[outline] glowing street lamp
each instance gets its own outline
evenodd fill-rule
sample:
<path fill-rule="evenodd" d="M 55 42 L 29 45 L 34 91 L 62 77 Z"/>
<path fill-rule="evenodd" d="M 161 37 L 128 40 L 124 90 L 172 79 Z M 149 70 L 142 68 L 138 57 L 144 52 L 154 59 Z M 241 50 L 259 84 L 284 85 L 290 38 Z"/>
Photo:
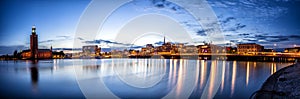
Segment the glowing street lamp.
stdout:
<path fill-rule="evenodd" d="M 275 51 L 277 44 L 275 42 L 274 47 L 272 51 L 273 53 Z"/>

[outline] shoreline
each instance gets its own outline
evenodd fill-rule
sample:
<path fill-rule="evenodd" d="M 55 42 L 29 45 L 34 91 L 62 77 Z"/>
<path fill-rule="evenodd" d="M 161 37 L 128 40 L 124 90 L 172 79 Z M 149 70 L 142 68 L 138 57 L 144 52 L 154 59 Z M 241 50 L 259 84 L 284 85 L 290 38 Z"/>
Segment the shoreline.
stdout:
<path fill-rule="evenodd" d="M 299 99 L 300 97 L 300 64 L 298 61 L 298 63 L 285 67 L 279 70 L 270 76 L 268 78 L 263 84 L 259 90 L 255 92 L 254 92 L 250 98 L 259 99 L 268 98 L 266 99 L 271 99 L 276 98 L 274 99 L 280 98 L 278 99 L 284 98 L 288 98 L 288 99 L 292 98 L 295 99 L 295 98 Z"/>
<path fill-rule="evenodd" d="M 237 60 L 221 59 L 202 59 L 186 58 L 100 58 L 101 59 L 99 60 L 106 59 L 180 59 L 195 60 L 203 60 L 207 61 L 211 60 L 226 61 L 238 61 L 253 62 L 269 62 L 284 63 L 290 63 L 295 61 L 265 61 L 249 60 Z M 65 60 L 80 59 L 86 60 L 95 59 L 99 59 L 99 58 L 53 58 L 51 59 L 34 59 L 36 60 L 28 59 L 12 59 L 0 60 L 1 61 L 36 61 L 51 60 Z M 287 68 L 285 67 L 281 69 Z M 277 72 L 280 71 L 279 69 Z M 289 67 L 288 65 L 287 67 Z"/>

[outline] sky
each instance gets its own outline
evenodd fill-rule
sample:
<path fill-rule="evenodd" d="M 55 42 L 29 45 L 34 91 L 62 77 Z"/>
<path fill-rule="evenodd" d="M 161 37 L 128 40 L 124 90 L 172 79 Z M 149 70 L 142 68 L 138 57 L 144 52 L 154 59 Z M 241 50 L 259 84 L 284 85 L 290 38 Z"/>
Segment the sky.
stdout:
<path fill-rule="evenodd" d="M 210 41 L 206 34 L 207 30 L 203 30 L 201 26 L 196 22 L 204 19 L 197 19 L 190 13 L 180 6 L 171 2 L 163 0 L 134 0 L 121 6 L 112 13 L 107 18 L 102 27 L 95 38 L 91 39 L 86 39 L 78 37 L 75 38 L 77 26 L 82 14 L 84 14 L 85 10 L 91 2 L 90 0 L 5 0 L 0 0 L 0 11 L 1 15 L 0 20 L 0 24 L 1 28 L 0 33 L 0 54 L 10 54 L 15 50 L 24 50 L 29 48 L 29 37 L 31 33 L 32 24 L 36 26 L 40 48 L 50 48 L 51 45 L 55 48 L 73 48 L 73 40 L 80 40 L 83 45 L 98 45 L 104 48 L 108 48 L 113 45 L 128 46 L 128 45 L 139 48 L 149 43 L 156 45 L 162 44 L 164 33 L 141 33 L 145 36 L 136 39 L 134 42 L 120 42 L 116 40 L 116 36 L 124 26 L 142 15 L 151 14 L 163 15 L 173 20 L 182 26 L 193 40 L 193 42 L 187 42 L 174 40 L 167 36 L 166 39 L 173 42 L 195 45 Z M 211 42 L 224 46 L 234 45 L 242 43 L 257 43 L 262 45 L 266 48 L 285 48 L 297 46 L 300 46 L 300 13 L 298 13 L 300 8 L 300 0 L 239 0 L 235 1 L 231 0 L 207 0 L 208 4 L 210 5 L 218 19 L 218 23 L 210 23 L 213 24 L 220 24 L 222 32 L 224 36 L 224 41 L 220 42 Z M 174 32 L 179 31 L 177 28 L 173 28 Z M 137 30 L 142 27 L 135 26 Z M 186 0 L 184 1 L 188 3 L 190 1 Z M 100 11 L 94 13 L 100 13 Z"/>

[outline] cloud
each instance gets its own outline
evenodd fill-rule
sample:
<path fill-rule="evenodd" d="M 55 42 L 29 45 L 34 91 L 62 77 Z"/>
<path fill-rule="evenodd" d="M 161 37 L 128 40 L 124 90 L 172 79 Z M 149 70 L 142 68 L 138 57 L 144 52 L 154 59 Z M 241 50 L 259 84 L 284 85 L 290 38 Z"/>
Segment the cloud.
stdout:
<path fill-rule="evenodd" d="M 246 27 L 247 26 L 241 23 L 237 23 L 232 26 L 230 24 L 222 23 L 222 28 L 224 32 L 235 32 Z"/>
<path fill-rule="evenodd" d="M 179 11 L 182 9 L 180 6 L 179 6 L 175 4 L 165 0 L 152 0 L 152 3 L 154 7 L 161 8 L 166 8 L 171 10 L 172 11 L 176 11 L 174 12 Z"/>
<path fill-rule="evenodd" d="M 258 40 L 256 39 L 242 39 L 248 42 L 258 42 Z"/>
<path fill-rule="evenodd" d="M 236 19 L 238 18 L 231 16 L 227 16 L 227 17 L 223 15 L 218 15 L 220 16 L 217 16 L 219 21 L 217 22 L 211 23 L 207 25 L 213 28 L 215 27 L 213 26 L 217 26 L 220 25 L 222 30 L 225 32 L 239 32 L 237 31 L 246 27 L 246 26 L 247 25 L 243 24 Z"/>
<path fill-rule="evenodd" d="M 224 35 L 228 37 L 230 37 L 234 35 L 228 34 Z"/>
<path fill-rule="evenodd" d="M 237 25 L 236 23 L 236 28 L 234 29 L 238 30 L 246 27 L 246 25 L 241 25 L 243 24 L 239 23 Z"/>
<path fill-rule="evenodd" d="M 231 27 L 222 27 L 223 31 L 226 32 L 237 32 L 237 31 L 246 27 L 246 25 L 242 25 L 241 23 L 238 23 L 233 26 Z"/>
<path fill-rule="evenodd" d="M 41 41 L 38 42 L 42 44 L 46 43 L 50 43 L 59 42 L 72 39 L 72 37 L 70 36 L 56 36 L 56 38 L 54 39 L 52 39 Z"/>
<path fill-rule="evenodd" d="M 138 11 L 156 10 L 166 10 L 173 13 L 182 14 L 182 10 L 183 11 L 181 7 L 171 2 L 164 0 L 133 0 L 133 3 L 131 3 L 135 5 L 135 9 Z M 143 7 L 139 7 L 142 5 L 147 5 Z"/>
<path fill-rule="evenodd" d="M 210 28 L 206 29 L 205 30 L 203 29 L 196 31 L 196 34 L 200 36 L 206 36 L 206 33 L 214 30 L 212 29 L 214 28 Z"/>
<path fill-rule="evenodd" d="M 77 39 L 81 40 L 85 40 L 83 38 L 79 37 L 77 37 Z"/>
<path fill-rule="evenodd" d="M 236 43 L 240 40 L 230 40 L 230 42 Z"/>
<path fill-rule="evenodd" d="M 23 45 L 16 45 L 12 46 L 0 46 L 0 55 L 13 54 L 13 53 L 16 49 L 19 53 L 21 51 L 19 50 L 24 50 L 29 48 L 27 47 L 26 47 Z"/>
<path fill-rule="evenodd" d="M 229 17 L 225 19 L 226 20 L 220 21 L 224 24 L 225 24 L 231 21 L 237 19 L 233 17 Z"/>
<path fill-rule="evenodd" d="M 251 35 L 247 33 L 243 33 L 241 34 L 237 34 L 240 36 L 246 36 Z"/>
<path fill-rule="evenodd" d="M 284 3 L 289 3 L 282 0 L 275 0 L 277 1 L 269 0 L 208 0 L 208 3 L 214 8 L 219 8 L 223 9 L 225 8 L 233 14 L 237 14 L 241 16 L 248 17 L 250 16 L 248 15 L 252 15 L 251 17 L 262 20 L 273 20 L 287 13 L 288 9 L 285 5 L 284 7 Z"/>
<path fill-rule="evenodd" d="M 88 44 L 100 44 L 100 45 L 104 44 L 108 45 L 109 44 L 114 44 L 114 47 L 109 48 L 111 49 L 112 48 L 116 50 L 120 50 L 129 49 L 127 48 L 132 49 L 136 49 L 141 48 L 146 46 L 140 46 L 132 44 L 129 44 L 117 42 L 108 40 L 99 39 L 99 40 L 84 41 L 83 42 L 83 43 Z"/>
<path fill-rule="evenodd" d="M 71 36 L 55 36 L 58 38 L 62 38 L 67 39 L 71 38 Z"/>
<path fill-rule="evenodd" d="M 104 40 L 100 39 L 99 40 L 85 41 L 83 41 L 83 43 L 90 44 L 103 44 L 101 43 L 109 44 L 113 44 L 126 46 L 130 46 L 133 44 L 127 44 L 113 41 L 108 40 Z"/>
<path fill-rule="evenodd" d="M 166 3 L 165 0 L 153 0 L 152 2 L 154 6 L 160 8 L 164 8 Z"/>
<path fill-rule="evenodd" d="M 39 43 L 51 43 L 55 41 L 53 40 L 46 40 L 42 41 L 37 42 Z"/>
<path fill-rule="evenodd" d="M 247 33 L 243 33 L 245 34 L 239 34 L 240 38 L 244 38 L 241 40 L 235 40 L 237 39 L 230 40 L 230 42 L 237 43 L 256 43 L 266 45 L 274 44 L 275 43 L 277 44 L 290 43 L 291 41 L 296 42 L 300 42 L 300 35 L 275 35 L 261 34 L 251 35 Z M 287 44 L 290 45 L 292 44 Z M 288 45 L 283 45 L 286 46 Z"/>
<path fill-rule="evenodd" d="M 101 44 L 99 45 L 103 44 L 107 44 L 105 45 L 110 44 L 114 44 L 115 46 L 114 47 L 110 47 L 109 50 L 105 50 L 108 51 L 109 51 L 113 49 L 113 50 L 117 50 L 132 49 L 136 49 L 141 48 L 146 46 L 140 46 L 132 44 L 128 44 L 112 41 L 108 40 L 104 40 L 100 39 L 99 40 L 85 41 L 82 43 L 91 44 Z"/>
<path fill-rule="evenodd" d="M 145 47 L 143 46 L 130 46 L 130 48 L 136 49 Z"/>
<path fill-rule="evenodd" d="M 224 18 L 224 16 L 221 16 L 223 15 L 217 17 L 220 19 L 219 24 L 218 22 L 214 22 L 206 25 L 212 28 L 204 29 L 206 30 L 202 29 L 198 29 L 196 30 L 196 34 L 199 36 L 206 36 L 206 33 L 214 30 L 215 26 L 219 25 L 220 23 L 221 29 L 225 32 L 237 32 L 237 31 L 242 29 L 247 27 L 246 26 L 246 25 L 239 22 L 237 22 L 235 17 L 228 17 Z M 192 26 L 187 22 L 180 22 L 182 23 L 187 25 L 188 26 Z M 200 27 L 198 24 L 197 27 Z"/>
<path fill-rule="evenodd" d="M 165 42 L 161 41 L 157 41 L 159 42 L 156 42 L 153 44 L 157 45 L 161 45 Z"/>

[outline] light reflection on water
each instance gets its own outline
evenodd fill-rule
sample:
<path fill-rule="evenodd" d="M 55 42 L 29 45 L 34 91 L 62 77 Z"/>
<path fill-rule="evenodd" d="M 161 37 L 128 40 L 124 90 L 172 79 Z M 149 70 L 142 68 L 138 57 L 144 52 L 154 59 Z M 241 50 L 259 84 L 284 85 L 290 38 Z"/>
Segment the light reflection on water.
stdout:
<path fill-rule="evenodd" d="M 278 70 L 286 66 L 291 65 L 291 63 L 258 62 L 234 61 L 216 61 L 196 60 L 174 59 L 98 59 L 88 60 L 75 59 L 71 60 L 41 60 L 33 65 L 31 61 L 0 61 L 0 78 L 1 96 L 6 97 L 17 97 L 37 98 L 42 97 L 81 98 L 90 94 L 84 93 L 88 90 L 93 90 L 91 86 L 86 89 L 82 88 L 85 85 L 78 85 L 77 80 L 83 80 L 87 81 L 102 80 L 106 89 L 109 93 L 107 95 L 113 94 L 120 98 L 145 98 L 149 97 L 154 98 L 168 98 L 172 97 L 189 98 L 216 98 L 248 98 L 254 91 L 258 90 L 267 78 Z"/>

